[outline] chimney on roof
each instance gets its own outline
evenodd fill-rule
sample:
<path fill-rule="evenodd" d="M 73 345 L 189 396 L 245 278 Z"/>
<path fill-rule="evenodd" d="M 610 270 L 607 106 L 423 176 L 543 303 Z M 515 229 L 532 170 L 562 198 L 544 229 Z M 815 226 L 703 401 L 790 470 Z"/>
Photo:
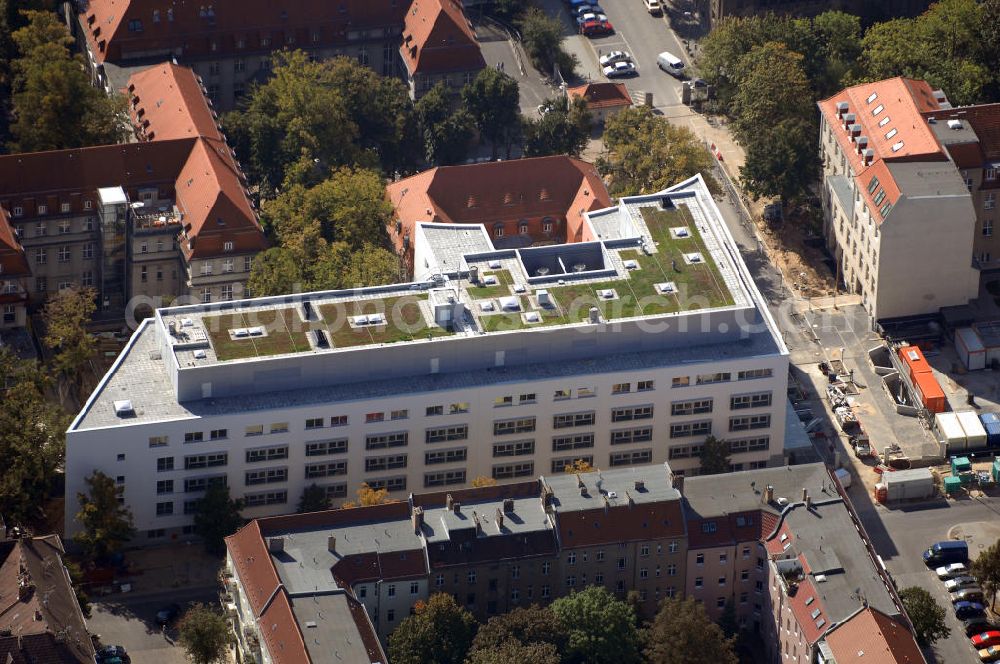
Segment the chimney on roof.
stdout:
<path fill-rule="evenodd" d="M 459 502 L 453 502 L 452 505 L 452 511 L 457 515 L 461 513 L 461 503 Z"/>
<path fill-rule="evenodd" d="M 671 474 L 671 487 L 683 495 L 684 480 L 684 476 L 679 474 Z"/>
<path fill-rule="evenodd" d="M 547 508 L 551 506 L 553 497 L 553 492 L 551 487 L 545 486 L 542 493 L 542 502 L 543 508 Z"/>
<path fill-rule="evenodd" d="M 645 490 L 644 481 L 645 480 L 635 480 L 634 486 L 635 490 L 640 492 Z"/>
<path fill-rule="evenodd" d="M 268 551 L 272 553 L 281 553 L 284 549 L 284 537 L 273 537 L 268 539 Z"/>
<path fill-rule="evenodd" d="M 514 513 L 514 500 L 511 498 L 504 499 L 502 504 L 504 513 Z"/>
<path fill-rule="evenodd" d="M 577 485 L 580 489 L 585 487 L 585 485 L 579 473 L 576 473 Z"/>
<path fill-rule="evenodd" d="M 453 498 L 452 496 L 449 492 L 446 496 L 446 509 L 450 511 L 452 509 L 453 503 Z"/>
<path fill-rule="evenodd" d="M 496 511 L 496 521 L 499 532 L 502 532 L 504 527 L 504 513 L 498 508 Z"/>
<path fill-rule="evenodd" d="M 626 501 L 629 508 L 633 507 L 635 504 L 635 502 L 633 498 L 628 490 L 625 491 Z"/>
<path fill-rule="evenodd" d="M 764 494 L 764 502 L 769 504 L 774 501 L 774 490 L 772 485 L 768 484 L 765 489 Z"/>
<path fill-rule="evenodd" d="M 870 148 L 865 148 L 862 152 L 863 161 L 864 165 L 871 165 L 874 157 L 874 150 Z"/>
<path fill-rule="evenodd" d="M 610 506 L 609 497 L 605 494 L 602 496 L 603 500 L 605 512 L 606 514 L 609 510 Z"/>
<path fill-rule="evenodd" d="M 415 535 L 421 532 L 424 519 L 424 513 L 422 507 L 418 506 L 414 506 L 412 513 L 412 523 Z"/>
<path fill-rule="evenodd" d="M 843 126 L 846 131 L 851 125 L 855 123 L 856 119 L 856 115 L 852 113 L 847 113 L 842 117 L 843 122 Z"/>
<path fill-rule="evenodd" d="M 335 535 L 329 535 L 328 538 L 328 552 L 335 553 L 336 549 L 336 539 L 337 539 Z"/>
<path fill-rule="evenodd" d="M 837 102 L 836 109 L 836 114 L 838 118 L 842 117 L 849 109 L 849 104 L 847 101 Z"/>

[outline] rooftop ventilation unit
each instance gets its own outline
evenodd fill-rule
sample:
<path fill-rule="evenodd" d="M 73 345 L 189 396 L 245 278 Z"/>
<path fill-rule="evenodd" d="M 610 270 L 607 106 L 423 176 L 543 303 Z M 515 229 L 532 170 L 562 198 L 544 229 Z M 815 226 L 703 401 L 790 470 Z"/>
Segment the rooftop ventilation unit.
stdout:
<path fill-rule="evenodd" d="M 950 119 L 947 124 L 949 129 L 954 130 L 959 130 L 963 129 L 963 124 L 961 120 L 957 119 Z"/>
<path fill-rule="evenodd" d="M 118 400 L 113 402 L 113 404 L 116 416 L 120 418 L 131 417 L 135 416 L 134 408 L 131 400 Z"/>
<path fill-rule="evenodd" d="M 836 108 L 836 112 L 838 117 L 840 117 L 846 113 L 849 109 L 849 104 L 847 101 L 837 102 Z"/>
<path fill-rule="evenodd" d="M 849 128 L 851 136 L 859 135 L 863 128 L 860 124 L 855 123 L 851 124 Z"/>

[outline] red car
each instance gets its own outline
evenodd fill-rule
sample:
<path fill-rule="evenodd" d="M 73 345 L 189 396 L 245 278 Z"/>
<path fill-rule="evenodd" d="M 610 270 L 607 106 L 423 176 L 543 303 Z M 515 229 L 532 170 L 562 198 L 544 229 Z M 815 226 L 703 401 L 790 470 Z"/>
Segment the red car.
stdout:
<path fill-rule="evenodd" d="M 580 33 L 588 37 L 608 35 L 614 33 L 614 29 L 612 25 L 609 21 L 601 21 L 591 20 L 585 22 L 580 25 Z"/>
<path fill-rule="evenodd" d="M 986 648 L 992 646 L 1000 645 L 1000 631 L 994 630 L 977 634 L 971 637 L 972 644 L 978 649 Z"/>

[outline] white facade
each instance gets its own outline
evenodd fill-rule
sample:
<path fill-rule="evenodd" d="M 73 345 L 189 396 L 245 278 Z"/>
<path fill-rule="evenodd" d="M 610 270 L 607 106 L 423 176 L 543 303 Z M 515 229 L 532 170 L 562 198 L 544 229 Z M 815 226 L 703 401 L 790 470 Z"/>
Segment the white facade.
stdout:
<path fill-rule="evenodd" d="M 560 472 L 576 458 L 604 468 L 669 461 L 675 472 L 697 473 L 697 447 L 710 435 L 732 442 L 734 467 L 747 469 L 780 463 L 784 436 L 788 353 L 716 213 L 701 233 L 717 232 L 718 259 L 733 293 L 733 306 L 668 314 L 660 320 L 606 321 L 487 333 L 474 329 L 435 339 L 222 361 L 205 340 L 207 357 L 173 337 L 174 322 L 233 308 L 231 303 L 165 309 L 143 324 L 74 422 L 67 435 L 66 492 L 71 498 L 84 489 L 84 478 L 97 469 L 119 480 L 141 536 L 152 542 L 191 530 L 191 509 L 210 481 L 226 481 L 233 496 L 247 499 L 247 518 L 293 512 L 305 486 L 326 486 L 334 504 L 354 498 L 362 483 L 389 489 L 391 495 L 464 486 L 481 476 L 508 482 Z M 308 294 L 245 302 L 266 311 L 278 302 L 293 304 L 341 294 Z M 715 209 L 699 180 L 687 185 L 699 194 L 691 203 Z M 117 417 L 112 404 L 128 399 L 133 412 Z M 67 509 L 67 534 L 75 533 L 74 509 Z"/>

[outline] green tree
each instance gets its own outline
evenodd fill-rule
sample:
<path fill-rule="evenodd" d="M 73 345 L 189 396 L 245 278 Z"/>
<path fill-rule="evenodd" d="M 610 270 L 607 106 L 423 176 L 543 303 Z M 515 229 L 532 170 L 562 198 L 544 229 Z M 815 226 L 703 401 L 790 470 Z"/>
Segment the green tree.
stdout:
<path fill-rule="evenodd" d="M 738 659 L 734 651 L 734 639 L 725 635 L 722 628 L 710 619 L 702 606 L 689 596 L 685 599 L 666 598 L 663 602 L 648 632 L 647 661 L 651 664 L 700 664 L 704 662 L 723 664 L 737 664 Z"/>
<path fill-rule="evenodd" d="M 476 632 L 477 624 L 475 618 L 466 610 L 458 605 L 451 595 L 440 593 L 431 596 L 427 603 L 419 602 L 415 605 L 413 614 L 405 618 L 389 636 L 388 648 L 389 660 L 395 664 L 463 664 Z"/>
<path fill-rule="evenodd" d="M 475 122 L 470 113 L 464 108 L 454 108 L 454 98 L 444 82 L 440 82 L 417 101 L 414 107 L 424 144 L 424 158 L 429 162 L 439 165 L 447 165 L 459 163 L 465 159 L 476 130 Z"/>
<path fill-rule="evenodd" d="M 236 151 L 244 156 L 243 163 L 251 179 L 263 186 L 265 196 L 278 189 L 284 180 L 288 168 L 304 159 L 318 163 L 325 172 L 331 167 L 354 164 L 363 160 L 363 152 L 356 144 L 361 132 L 353 118 L 343 92 L 337 88 L 333 70 L 328 62 L 313 62 L 304 51 L 282 51 L 274 54 L 272 75 L 266 83 L 253 88 L 240 109 L 225 116 L 223 122 Z"/>
<path fill-rule="evenodd" d="M 569 634 L 568 643 L 563 653 L 566 664 L 629 664 L 642 662 L 642 644 L 633 609 L 626 603 L 617 599 L 603 586 L 590 586 L 583 590 L 558 599 L 552 603 L 551 608 Z"/>
<path fill-rule="evenodd" d="M 591 135 L 592 118 L 584 100 L 576 97 L 571 104 L 565 96 L 547 101 L 544 105 L 547 110 L 538 120 L 524 119 L 524 154 L 529 157 L 562 154 L 578 156 L 586 146 Z"/>
<path fill-rule="evenodd" d="M 10 36 L 19 56 L 11 62 L 12 80 L 11 90 L 13 123 L 9 126 L 12 138 L 9 149 L 20 152 L 51 150 L 117 142 L 127 137 L 129 129 L 124 100 L 121 95 L 110 96 L 91 85 L 80 58 L 71 55 L 72 38 L 55 13 L 47 11 L 25 11 L 26 24 Z"/>
<path fill-rule="evenodd" d="M 817 132 L 814 108 L 808 80 L 802 68 L 802 55 L 789 50 L 783 43 L 769 42 L 754 49 L 740 60 L 743 71 L 742 79 L 733 101 L 734 120 L 732 124 L 733 132 L 746 151 L 746 163 L 741 169 L 741 177 L 746 188 L 755 196 L 780 196 L 786 201 L 795 199 L 808 191 L 809 185 L 818 177 L 819 167 L 815 148 Z"/>
<path fill-rule="evenodd" d="M 89 493 L 77 493 L 80 509 L 76 515 L 76 520 L 83 529 L 74 536 L 74 541 L 81 546 L 87 560 L 94 562 L 102 562 L 121 549 L 135 533 L 131 511 L 119 502 L 123 494 L 123 487 L 116 485 L 115 480 L 99 471 L 95 471 L 85 479 Z"/>
<path fill-rule="evenodd" d="M 515 640 L 509 640 L 497 646 L 473 651 L 464 662 L 468 664 L 561 664 L 561 657 L 557 649 L 550 643 L 533 643 L 525 644 Z"/>
<path fill-rule="evenodd" d="M 514 642 L 524 645 L 537 644 L 548 644 L 561 653 L 568 641 L 568 633 L 551 608 L 532 605 L 528 607 L 518 607 L 506 613 L 491 617 L 487 623 L 479 627 L 472 645 L 472 654 L 482 650 L 492 650 L 499 649 L 507 643 Z"/>
<path fill-rule="evenodd" d="M 393 208 L 385 198 L 384 181 L 378 173 L 371 170 L 344 167 L 333 170 L 329 178 L 312 187 L 295 185 L 287 189 L 276 198 L 262 204 L 262 220 L 276 235 L 282 247 L 299 249 L 299 259 L 308 260 L 315 257 L 308 254 L 311 249 L 317 249 L 313 234 L 317 228 L 321 239 L 328 243 L 344 242 L 354 250 L 365 244 L 383 245 L 387 239 L 386 230 L 392 218 Z M 303 233 L 309 233 L 307 247 L 303 247 Z"/>
<path fill-rule="evenodd" d="M 530 60 L 537 70 L 545 75 L 551 75 L 557 66 L 565 80 L 575 76 L 576 58 L 563 50 L 564 28 L 562 22 L 557 18 L 548 16 L 543 10 L 536 7 L 529 7 L 519 21 L 522 38 L 522 44 Z"/>
<path fill-rule="evenodd" d="M 6 348 L 0 346 L 0 454 L 4 472 L 0 474 L 0 513 L 8 525 L 27 525 L 44 521 L 44 506 L 63 465 L 65 444 L 65 431 L 70 420 L 59 406 L 48 402 L 45 395 L 52 385 L 52 379 L 33 362 L 19 359 Z"/>
<path fill-rule="evenodd" d="M 93 288 L 71 289 L 62 289 L 48 301 L 42 313 L 45 326 L 44 344 L 53 351 L 52 362 L 54 368 L 73 381 L 78 394 L 82 386 L 83 370 L 93 357 L 96 349 L 96 340 L 86 329 L 96 308 L 96 292 Z"/>
<path fill-rule="evenodd" d="M 190 608 L 178 623 L 179 640 L 189 657 L 197 664 L 212 664 L 225 661 L 233 637 L 228 620 L 215 610 L 199 603 Z"/>
<path fill-rule="evenodd" d="M 942 638 L 948 638 L 950 630 L 946 622 L 946 610 L 939 605 L 928 591 L 919 587 L 913 586 L 902 589 L 899 593 L 902 603 L 911 623 L 918 642 L 923 646 L 927 646 Z"/>
<path fill-rule="evenodd" d="M 838 91 L 852 73 L 861 53 L 861 30 L 860 17 L 840 11 L 827 11 L 814 18 L 812 24 L 820 49 L 819 54 L 824 63 L 818 79 L 814 81 L 814 88 L 819 97 L 823 97 L 833 94 Z"/>
<path fill-rule="evenodd" d="M 91 609 L 89 597 L 82 587 L 84 576 L 82 569 L 77 563 L 64 559 L 64 564 L 69 575 L 78 604 L 84 617 L 88 619 L 91 617 Z"/>
<path fill-rule="evenodd" d="M 303 291 L 304 277 L 301 264 L 293 251 L 282 247 L 271 247 L 261 254 L 254 258 L 247 284 L 251 295 L 257 297 L 285 294 Z"/>
<path fill-rule="evenodd" d="M 979 59 L 994 75 L 983 101 L 1000 101 L 1000 0 L 984 0 L 980 5 L 982 14 L 981 19 L 976 27 L 977 33 L 977 40 L 980 45 L 980 54 Z"/>
<path fill-rule="evenodd" d="M 497 159 L 499 146 L 502 142 L 507 148 L 507 155 L 509 159 L 510 145 L 520 128 L 519 91 L 517 82 L 506 74 L 489 67 L 480 71 L 474 80 L 462 89 L 461 94 L 464 106 L 471 115 L 482 137 L 491 142 L 491 159 Z"/>
<path fill-rule="evenodd" d="M 214 555 L 221 555 L 225 553 L 225 538 L 235 532 L 245 522 L 240 512 L 244 506 L 243 499 L 232 499 L 228 488 L 225 484 L 211 483 L 203 497 L 197 501 L 194 517 L 194 533 L 202 538 L 207 552 Z"/>
<path fill-rule="evenodd" d="M 310 290 L 321 290 L 364 287 L 401 282 L 405 275 L 405 270 L 400 256 L 384 248 L 367 244 L 351 252 L 342 243 L 331 247 L 316 265 L 310 283 Z"/>
<path fill-rule="evenodd" d="M 992 545 L 981 552 L 971 565 L 971 571 L 991 600 L 991 605 L 995 607 L 996 596 L 1000 588 L 1000 539 Z"/>
<path fill-rule="evenodd" d="M 662 117 L 655 115 L 646 105 L 627 109 L 607 120 L 603 137 L 606 151 L 597 162 L 600 172 L 610 180 L 609 189 L 614 196 L 622 196 L 658 192 L 701 172 L 712 192 L 719 192 L 719 185 L 711 174 L 715 166 L 715 161 L 702 142 L 690 130 L 672 124 Z"/>
<path fill-rule="evenodd" d="M 330 500 L 327 496 L 326 489 L 315 484 L 311 484 L 304 489 L 297 507 L 297 513 L 304 513 L 321 511 L 329 509 L 331 505 Z"/>

